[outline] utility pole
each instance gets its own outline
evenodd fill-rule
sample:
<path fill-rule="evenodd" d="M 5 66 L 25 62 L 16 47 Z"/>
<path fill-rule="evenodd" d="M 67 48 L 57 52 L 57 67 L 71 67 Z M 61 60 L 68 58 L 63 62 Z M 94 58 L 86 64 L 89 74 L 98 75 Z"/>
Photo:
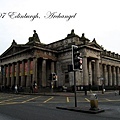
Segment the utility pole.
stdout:
<path fill-rule="evenodd" d="M 74 89 L 75 103 L 75 107 L 77 107 L 77 101 L 76 88 L 76 71 L 81 70 L 82 70 L 82 60 L 81 55 L 79 51 L 78 46 L 72 45 L 72 63 L 74 75 Z"/>

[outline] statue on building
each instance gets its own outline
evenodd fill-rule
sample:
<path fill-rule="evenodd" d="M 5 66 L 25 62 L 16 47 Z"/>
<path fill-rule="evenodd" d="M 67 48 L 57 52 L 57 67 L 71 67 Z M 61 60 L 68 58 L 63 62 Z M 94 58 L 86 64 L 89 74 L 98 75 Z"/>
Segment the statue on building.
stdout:
<path fill-rule="evenodd" d="M 17 45 L 17 44 L 15 40 L 13 40 L 12 45 Z"/>
<path fill-rule="evenodd" d="M 79 37 L 79 36 L 75 34 L 74 29 L 72 29 L 70 34 L 67 35 L 66 39 L 68 39 L 74 37 Z"/>
<path fill-rule="evenodd" d="M 74 29 L 72 29 L 70 34 L 68 34 L 66 38 L 74 37 L 75 36 Z"/>
<path fill-rule="evenodd" d="M 40 42 L 38 35 L 36 32 L 36 30 L 34 30 L 33 39 L 35 41 Z"/>
<path fill-rule="evenodd" d="M 33 33 L 34 31 L 33 37 L 29 37 L 29 42 L 40 42 L 40 40 L 38 34 L 37 35 L 36 30 L 33 30 Z"/>

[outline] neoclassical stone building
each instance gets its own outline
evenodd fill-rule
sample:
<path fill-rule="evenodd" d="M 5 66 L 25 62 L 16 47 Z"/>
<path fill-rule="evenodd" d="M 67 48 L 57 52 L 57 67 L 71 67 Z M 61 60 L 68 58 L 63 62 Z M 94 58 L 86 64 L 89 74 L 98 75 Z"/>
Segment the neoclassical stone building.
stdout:
<path fill-rule="evenodd" d="M 63 39 L 49 44 L 42 44 L 35 30 L 33 36 L 29 38 L 28 42 L 25 44 L 18 44 L 14 39 L 11 45 L 0 57 L 0 85 L 8 86 L 12 86 L 16 84 L 25 88 L 29 87 L 33 84 L 33 80 L 37 82 L 38 87 L 45 87 L 50 86 L 50 82 L 49 77 L 50 73 L 54 72 L 57 73 L 58 78 L 56 82 L 56 87 L 62 86 L 64 85 L 70 87 L 74 85 L 73 74 L 74 76 L 73 71 L 69 71 L 68 66 L 72 64 L 72 45 L 77 45 L 79 48 L 80 53 L 82 54 L 83 66 L 83 70 L 81 71 L 76 71 L 76 85 L 79 86 L 89 86 L 90 84 L 93 86 L 102 86 L 104 83 L 104 86 L 108 87 L 109 86 L 120 86 L 120 55 L 110 51 L 104 50 L 103 47 L 98 44 L 94 38 L 92 42 L 84 36 L 84 34 L 80 37 L 74 33 L 74 30 Z"/>

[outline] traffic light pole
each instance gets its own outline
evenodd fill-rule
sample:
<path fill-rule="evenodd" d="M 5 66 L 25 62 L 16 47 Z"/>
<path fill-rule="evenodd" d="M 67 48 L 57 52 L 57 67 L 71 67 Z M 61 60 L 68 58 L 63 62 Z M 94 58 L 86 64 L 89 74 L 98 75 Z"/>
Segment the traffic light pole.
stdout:
<path fill-rule="evenodd" d="M 51 81 L 51 93 L 53 93 L 53 81 Z"/>
<path fill-rule="evenodd" d="M 75 67 L 75 58 L 76 60 L 75 56 L 76 57 L 75 55 L 79 53 L 76 53 L 76 51 L 78 47 L 79 46 L 72 45 L 72 62 L 73 68 L 74 76 L 73 80 L 74 78 L 74 93 L 75 103 L 75 107 L 77 107 L 77 101 L 76 88 L 76 77 L 75 70 L 76 72 Z"/>
<path fill-rule="evenodd" d="M 75 107 L 77 107 L 77 102 L 76 89 L 76 80 L 75 73 L 75 69 L 74 71 L 74 91 L 75 103 Z"/>

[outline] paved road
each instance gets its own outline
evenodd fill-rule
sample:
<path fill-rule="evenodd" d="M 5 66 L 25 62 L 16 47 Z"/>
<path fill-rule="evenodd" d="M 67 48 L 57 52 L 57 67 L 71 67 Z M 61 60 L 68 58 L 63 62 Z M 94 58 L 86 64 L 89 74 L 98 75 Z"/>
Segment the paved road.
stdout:
<path fill-rule="evenodd" d="M 34 103 L 38 104 L 47 103 L 74 103 L 74 94 L 72 93 L 67 93 L 51 94 L 46 94 L 48 95 L 40 94 L 14 94 L 0 93 L 0 105 L 13 104 L 19 104 L 32 103 L 32 104 Z M 110 93 L 103 94 L 99 93 L 97 93 L 96 92 L 97 96 L 99 103 L 108 102 L 120 102 L 120 95 L 116 95 L 112 92 Z M 77 101 L 78 105 L 80 103 L 86 102 L 84 103 L 89 103 L 90 101 L 90 95 L 92 94 L 88 94 L 86 97 L 84 94 L 77 93 Z"/>
<path fill-rule="evenodd" d="M 101 120 L 116 120 L 120 119 L 120 97 L 119 95 L 115 96 L 114 93 L 107 94 L 103 95 L 102 94 L 98 94 L 99 108 L 101 108 L 105 109 L 105 112 L 93 115 L 93 114 L 82 113 L 78 112 L 68 111 L 56 109 L 57 106 L 74 106 L 74 95 L 70 93 L 69 94 L 65 93 L 61 94 L 60 96 L 50 95 L 45 96 L 43 95 L 32 95 L 8 94 L 0 93 L 0 120 L 41 120 L 48 120 L 46 119 L 52 120 L 56 119 L 57 120 L 62 120 L 60 119 L 67 120 L 73 120 L 77 119 L 92 120 L 96 119 Z M 77 102 L 78 106 L 83 107 L 90 107 L 90 95 L 86 96 L 78 93 L 77 96 Z"/>

